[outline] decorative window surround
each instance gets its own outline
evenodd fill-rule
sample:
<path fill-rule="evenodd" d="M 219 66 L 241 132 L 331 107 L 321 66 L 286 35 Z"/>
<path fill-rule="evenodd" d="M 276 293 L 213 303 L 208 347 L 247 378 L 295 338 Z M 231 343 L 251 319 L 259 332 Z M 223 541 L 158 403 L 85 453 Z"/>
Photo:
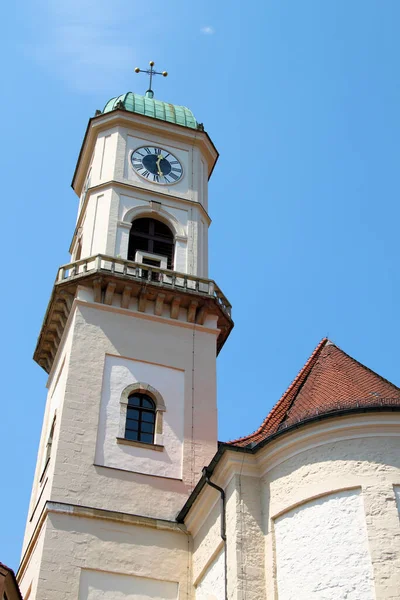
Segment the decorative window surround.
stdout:
<path fill-rule="evenodd" d="M 164 450 L 164 446 L 159 444 L 152 444 L 138 441 L 134 440 L 130 440 L 125 438 L 117 437 L 117 443 L 120 444 L 129 445 L 146 449 L 153 450 L 161 452 Z"/>
<path fill-rule="evenodd" d="M 120 412 L 119 433 L 117 439 L 117 443 L 125 443 L 130 445 L 139 446 L 144 448 L 159 449 L 163 449 L 163 412 L 167 411 L 163 398 L 159 392 L 149 384 L 141 382 L 137 382 L 126 387 L 121 394 L 120 403 Z M 126 424 L 128 400 L 129 396 L 135 392 L 146 394 L 152 398 L 156 405 L 156 415 L 154 439 L 154 444 L 150 444 L 143 442 L 139 442 L 131 440 L 126 440 L 125 435 L 125 428 Z"/>

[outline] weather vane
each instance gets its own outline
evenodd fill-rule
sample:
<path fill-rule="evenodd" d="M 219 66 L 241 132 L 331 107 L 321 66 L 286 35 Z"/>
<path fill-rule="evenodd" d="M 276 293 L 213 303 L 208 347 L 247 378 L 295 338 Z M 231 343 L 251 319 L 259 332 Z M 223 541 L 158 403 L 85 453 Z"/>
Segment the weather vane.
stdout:
<path fill-rule="evenodd" d="M 143 70 L 138 67 L 135 68 L 135 73 L 145 73 L 149 75 L 150 79 L 149 88 L 146 92 L 146 96 L 153 98 L 154 94 L 154 92 L 152 89 L 152 80 L 154 75 L 162 75 L 163 77 L 167 77 L 168 73 L 166 71 L 160 72 L 158 72 L 153 69 L 154 65 L 154 61 L 149 61 L 150 69 Z"/>

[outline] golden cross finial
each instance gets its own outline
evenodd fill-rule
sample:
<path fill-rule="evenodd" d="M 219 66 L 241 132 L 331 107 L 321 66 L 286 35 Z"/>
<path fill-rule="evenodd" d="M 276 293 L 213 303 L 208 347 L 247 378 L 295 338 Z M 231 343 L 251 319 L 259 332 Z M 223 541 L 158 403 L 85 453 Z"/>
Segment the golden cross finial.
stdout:
<path fill-rule="evenodd" d="M 154 65 L 154 61 L 149 61 L 150 69 L 143 70 L 138 67 L 135 68 L 135 73 L 146 73 L 150 76 L 149 89 L 147 90 L 145 95 L 148 97 L 153 98 L 154 94 L 154 92 L 152 89 L 152 79 L 154 75 L 161 75 L 165 77 L 169 74 L 165 71 L 161 72 L 158 72 L 153 69 Z"/>

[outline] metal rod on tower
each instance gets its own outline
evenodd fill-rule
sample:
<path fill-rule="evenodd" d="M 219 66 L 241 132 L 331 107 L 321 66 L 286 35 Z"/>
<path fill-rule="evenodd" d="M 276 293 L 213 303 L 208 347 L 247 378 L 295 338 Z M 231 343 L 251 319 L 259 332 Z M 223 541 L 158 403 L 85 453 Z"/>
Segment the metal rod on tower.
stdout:
<path fill-rule="evenodd" d="M 167 77 L 168 75 L 167 71 L 159 72 L 155 71 L 153 68 L 155 64 L 154 61 L 149 61 L 150 69 L 143 70 L 138 67 L 135 68 L 135 73 L 144 73 L 148 74 L 150 78 L 149 85 L 149 89 L 145 92 L 146 97 L 153 98 L 154 96 L 154 92 L 152 88 L 152 84 L 153 76 L 156 75 L 162 75 L 163 77 Z"/>

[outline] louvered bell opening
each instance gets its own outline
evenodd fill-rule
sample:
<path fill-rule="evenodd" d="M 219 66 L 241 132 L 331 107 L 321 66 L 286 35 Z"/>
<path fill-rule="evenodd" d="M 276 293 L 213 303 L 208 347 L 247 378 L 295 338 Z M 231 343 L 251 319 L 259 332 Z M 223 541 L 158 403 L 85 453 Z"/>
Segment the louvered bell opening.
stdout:
<path fill-rule="evenodd" d="M 128 260 L 135 261 L 135 257 L 138 250 L 167 257 L 167 268 L 173 270 L 174 242 L 174 238 L 173 234 L 167 225 L 154 219 L 146 218 L 142 218 L 134 221 L 131 228 L 128 251 Z"/>

